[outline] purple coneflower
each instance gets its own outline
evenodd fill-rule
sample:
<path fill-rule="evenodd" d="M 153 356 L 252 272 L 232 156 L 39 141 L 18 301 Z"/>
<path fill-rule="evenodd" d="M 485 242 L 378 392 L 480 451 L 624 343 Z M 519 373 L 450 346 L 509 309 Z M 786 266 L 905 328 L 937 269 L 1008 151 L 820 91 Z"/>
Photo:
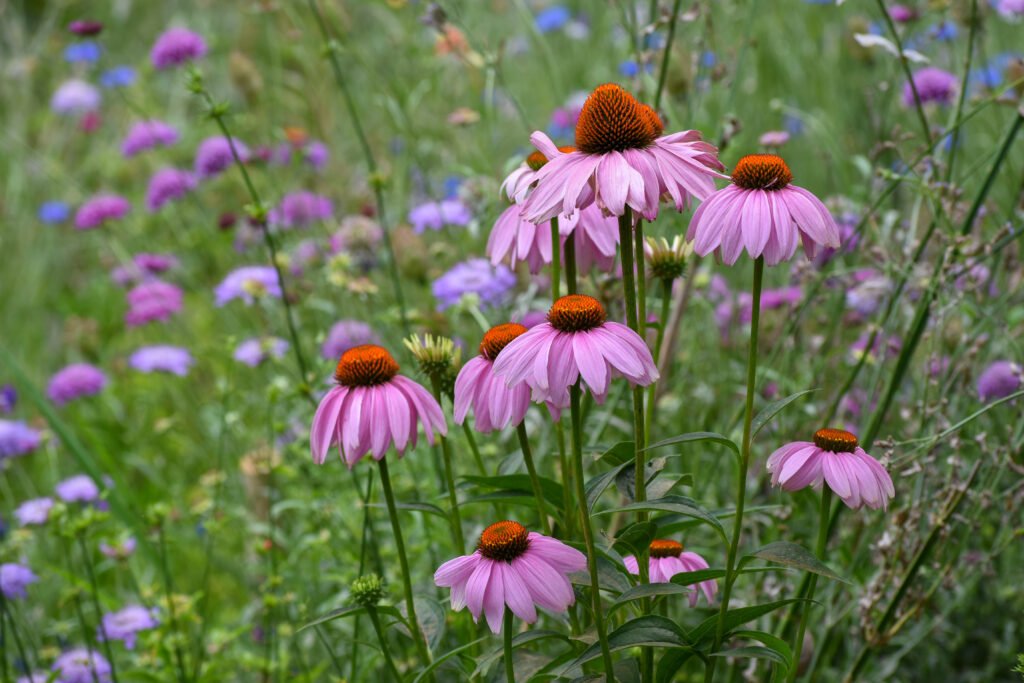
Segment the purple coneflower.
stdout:
<path fill-rule="evenodd" d="M 187 62 L 200 59 L 207 54 L 207 46 L 202 36 L 184 28 L 176 27 L 167 30 L 158 37 L 151 50 L 151 60 L 155 68 L 159 70 L 181 65 Z"/>
<path fill-rule="evenodd" d="M 312 192 L 302 191 L 288 194 L 283 197 L 279 206 L 269 211 L 268 222 L 272 225 L 284 228 L 307 227 L 321 221 L 329 221 L 333 216 L 333 203 L 329 198 Z"/>
<path fill-rule="evenodd" d="M 795 442 L 787 444 L 772 453 L 767 462 L 767 471 L 771 473 L 771 483 L 788 491 L 794 491 L 810 486 L 817 488 L 824 482 L 849 508 L 856 509 L 864 505 L 873 509 L 886 508 L 895 491 L 891 477 L 884 467 L 860 447 L 856 436 L 845 430 L 826 428 L 816 431 L 812 442 Z"/>
<path fill-rule="evenodd" d="M 110 662 L 98 652 L 84 648 L 77 648 L 67 651 L 60 655 L 52 666 L 52 670 L 58 673 L 56 683 L 111 683 L 112 679 Z"/>
<path fill-rule="evenodd" d="M 246 340 L 239 344 L 235 350 L 233 356 L 235 360 L 251 367 L 256 367 L 271 358 L 280 358 L 287 352 L 289 345 L 287 341 L 274 337 L 256 338 Z"/>
<path fill-rule="evenodd" d="M 234 138 L 230 141 L 225 137 L 211 137 L 202 141 L 196 151 L 194 166 L 196 174 L 203 179 L 215 177 L 231 166 L 234 162 L 234 156 L 232 152 L 232 142 L 240 160 L 244 164 L 251 157 L 248 147 L 240 141 Z"/>
<path fill-rule="evenodd" d="M 15 509 L 14 514 L 22 526 L 38 525 L 42 525 L 48 520 L 50 511 L 54 504 L 53 499 L 48 497 L 42 497 L 25 501 Z"/>
<path fill-rule="evenodd" d="M 649 579 L 651 583 L 668 583 L 675 574 L 697 571 L 710 568 L 708 562 L 699 555 L 691 551 L 685 551 L 682 544 L 674 540 L 666 539 L 654 539 L 649 546 Z M 717 590 L 717 583 L 713 579 L 700 582 L 697 585 L 703 593 L 708 604 L 712 603 Z M 629 555 L 622 559 L 630 574 L 639 575 L 639 565 L 635 556 Z M 699 595 L 696 591 L 689 595 L 689 605 L 695 608 Z"/>
<path fill-rule="evenodd" d="M 681 212 L 693 197 L 702 200 L 714 191 L 714 181 L 722 167 L 715 147 L 702 141 L 699 131 L 690 130 L 663 136 L 663 123 L 655 111 L 616 84 L 604 84 L 594 90 L 585 102 L 576 126 L 575 151 L 562 153 L 544 132 L 534 132 L 530 141 L 549 160 L 537 173 L 537 186 L 523 205 L 526 219 L 539 223 L 559 215 L 569 215 L 596 202 L 602 210 L 616 216 L 622 216 L 628 206 L 650 221 L 658 216 L 660 196 L 668 194 Z"/>
<path fill-rule="evenodd" d="M 184 348 L 168 345 L 155 345 L 138 348 L 129 358 L 129 366 L 142 373 L 163 372 L 180 376 L 185 376 L 194 361 L 189 351 Z"/>
<path fill-rule="evenodd" d="M 127 199 L 118 195 L 106 194 L 108 195 L 97 195 L 87 200 L 77 211 L 75 217 L 75 227 L 80 230 L 97 228 L 108 221 L 121 220 L 129 211 L 131 206 Z"/>
<path fill-rule="evenodd" d="M 81 474 L 73 476 L 58 483 L 55 489 L 57 496 L 65 502 L 91 502 L 97 499 L 100 494 L 99 488 L 93 479 L 87 475 Z"/>
<path fill-rule="evenodd" d="M 803 188 L 791 184 L 792 175 L 783 158 L 770 154 L 755 154 L 742 157 L 731 174 L 732 184 L 708 197 L 695 212 L 685 237 L 694 242 L 694 250 L 701 257 L 715 251 L 726 264 L 733 265 L 745 248 L 751 258 L 764 257 L 767 265 L 775 265 L 792 257 L 801 239 L 807 256 L 812 259 L 818 247 L 840 247 L 838 229 L 831 215 L 820 200 Z"/>
<path fill-rule="evenodd" d="M 77 363 L 66 366 L 53 375 L 48 383 L 47 394 L 50 400 L 58 405 L 64 405 L 69 402 L 82 397 L 98 394 L 107 385 L 107 379 L 104 373 L 97 367 L 84 363 Z"/>
<path fill-rule="evenodd" d="M 914 90 L 915 88 L 922 104 L 933 103 L 948 105 L 952 103 L 959 87 L 959 80 L 955 74 L 936 67 L 925 67 L 913 72 L 913 88 L 909 82 L 904 84 L 902 100 L 905 107 L 915 107 Z"/>
<path fill-rule="evenodd" d="M 526 623 L 534 623 L 538 617 L 536 606 L 557 614 L 564 613 L 576 600 L 568 575 L 586 569 L 587 561 L 584 554 L 557 540 L 535 532 L 530 532 L 518 522 L 505 520 L 492 524 L 483 531 L 474 553 L 447 561 L 438 568 L 434 575 L 435 585 L 451 588 L 451 606 L 456 612 L 467 606 L 475 622 L 484 614 L 492 633 L 500 633 L 505 606 Z"/>
<path fill-rule="evenodd" d="M 140 326 L 156 321 L 165 322 L 182 309 L 183 301 L 183 291 L 175 285 L 158 280 L 151 280 L 140 283 L 127 293 L 127 298 L 129 309 L 125 315 L 125 322 L 127 326 L 132 327 Z"/>
<path fill-rule="evenodd" d="M 0 565 L 0 591 L 6 599 L 22 599 L 27 597 L 27 587 L 40 579 L 28 566 L 16 563 L 5 563 Z"/>
<path fill-rule="evenodd" d="M 446 199 L 440 202 L 429 201 L 414 207 L 408 214 L 408 220 L 417 234 L 423 233 L 428 229 L 436 231 L 447 225 L 465 226 L 472 222 L 473 215 L 470 209 L 461 201 L 457 199 Z"/>
<path fill-rule="evenodd" d="M 33 451 L 39 446 L 41 439 L 39 432 L 20 421 L 0 420 L 0 461 L 6 459 L 25 455 Z"/>
<path fill-rule="evenodd" d="M 380 344 L 380 339 L 370 326 L 363 322 L 355 320 L 340 320 L 332 326 L 321 348 L 322 357 L 329 359 L 340 358 L 345 351 L 357 346 Z"/>
<path fill-rule="evenodd" d="M 123 156 L 132 157 L 142 152 L 159 146 L 166 147 L 175 144 L 179 139 L 179 132 L 171 125 L 159 120 L 146 120 L 136 122 L 129 130 L 122 142 L 121 148 Z"/>
<path fill-rule="evenodd" d="M 282 295 L 276 270 L 271 266 L 245 266 L 236 269 L 227 275 L 221 283 L 215 288 L 215 302 L 218 307 L 223 306 L 232 300 L 239 299 L 248 305 L 252 305 L 256 299 L 265 296 L 280 298 Z"/>
<path fill-rule="evenodd" d="M 1013 362 L 1004 360 L 995 362 L 988 366 L 978 379 L 977 388 L 980 400 L 987 402 L 1004 398 L 1018 391 L 1021 387 L 1024 371 L 1021 366 Z"/>
<path fill-rule="evenodd" d="M 322 465 L 331 447 L 337 445 L 341 456 L 350 468 L 369 453 L 376 460 L 382 460 L 392 443 L 400 458 L 408 447 L 415 447 L 421 423 L 429 443 L 434 444 L 436 434 L 447 435 L 446 421 L 439 405 L 432 395 L 419 384 L 399 374 L 399 365 L 386 349 L 374 345 L 360 345 L 341 354 L 334 377 L 337 384 L 321 400 L 311 425 L 310 442 L 314 462 Z"/>
<path fill-rule="evenodd" d="M 50 107 L 57 114 L 75 116 L 93 112 L 99 109 L 102 98 L 100 91 L 88 82 L 78 79 L 73 79 L 63 82 L 54 93 L 50 101 Z"/>
<path fill-rule="evenodd" d="M 510 425 L 519 425 L 523 420 L 530 404 L 530 389 L 524 382 L 509 388 L 503 379 L 497 377 L 492 370 L 494 362 L 504 348 L 514 339 L 528 331 L 526 327 L 516 323 L 506 323 L 491 328 L 484 336 L 479 347 L 479 355 L 468 361 L 459 372 L 454 385 L 454 423 L 462 425 L 470 409 L 473 409 L 475 430 L 482 433 L 503 429 Z"/>
<path fill-rule="evenodd" d="M 548 314 L 548 322 L 535 326 L 509 343 L 494 363 L 493 371 L 511 387 L 523 381 L 531 388 L 534 402 L 546 401 L 559 410 L 569 405 L 569 388 L 581 378 L 599 403 L 604 402 L 612 376 L 622 376 L 635 385 L 646 386 L 656 381 L 659 375 L 649 349 L 641 337 L 625 325 L 607 321 L 607 314 L 599 301 L 587 295 L 568 295 L 556 300 Z"/>
<path fill-rule="evenodd" d="M 126 649 L 133 650 L 139 632 L 154 628 L 159 625 L 153 614 L 152 610 L 139 605 L 129 605 L 115 612 L 108 612 L 103 615 L 101 624 L 97 629 L 97 640 L 101 642 L 108 640 L 118 640 L 123 642 Z"/>

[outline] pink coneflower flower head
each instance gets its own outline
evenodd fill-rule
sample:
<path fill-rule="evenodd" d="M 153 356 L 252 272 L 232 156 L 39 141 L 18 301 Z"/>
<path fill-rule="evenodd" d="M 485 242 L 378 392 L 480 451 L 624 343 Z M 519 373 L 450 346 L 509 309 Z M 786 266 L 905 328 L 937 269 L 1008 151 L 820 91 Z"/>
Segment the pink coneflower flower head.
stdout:
<path fill-rule="evenodd" d="M 559 220 L 559 231 L 563 248 L 569 236 L 573 235 L 574 241 L 577 267 L 580 272 L 586 272 L 595 266 L 601 271 L 609 271 L 614 264 L 619 240 L 617 219 L 613 216 L 606 215 L 595 203 Z"/>
<path fill-rule="evenodd" d="M 812 258 L 819 247 L 840 247 L 839 231 L 831 215 L 822 202 L 805 189 L 791 184 L 792 174 L 782 157 L 770 154 L 754 154 L 741 158 L 731 176 L 732 184 L 714 193 L 695 212 L 686 234 L 687 240 L 693 240 L 696 254 L 703 256 L 715 251 L 726 264 L 734 264 L 744 248 L 752 258 L 763 257 L 768 265 L 775 265 L 792 257 L 801 239 L 806 255 Z"/>
<path fill-rule="evenodd" d="M 454 385 L 454 420 L 456 424 L 463 424 L 470 409 L 473 410 L 476 431 L 484 433 L 502 429 L 510 425 L 519 425 L 523 420 L 530 404 L 530 389 L 524 382 L 511 387 L 493 373 L 494 360 L 511 341 L 527 332 L 527 327 L 517 323 L 506 323 L 491 328 L 484 336 L 479 348 L 479 355 L 468 361 L 459 372 Z"/>
<path fill-rule="evenodd" d="M 315 463 L 322 465 L 331 447 L 337 445 L 341 456 L 350 468 L 369 453 L 376 460 L 382 459 L 392 444 L 400 458 L 407 449 L 416 445 L 419 427 L 422 426 L 429 443 L 434 444 L 436 434 L 446 435 L 447 431 L 445 419 L 438 403 L 423 386 L 399 374 L 399 365 L 387 350 L 377 345 L 361 345 L 343 352 L 336 369 L 335 378 L 338 385 L 329 391 L 321 401 L 313 419 L 310 435 L 311 452 Z"/>
<path fill-rule="evenodd" d="M 484 613 L 491 631 L 495 634 L 500 633 L 505 606 L 528 624 L 537 621 L 537 606 L 554 613 L 563 613 L 576 600 L 568 575 L 586 569 L 586 555 L 557 540 L 535 532 L 530 532 L 520 523 L 505 520 L 488 526 L 482 533 L 475 552 L 445 562 L 434 572 L 435 585 L 451 588 L 451 607 L 456 612 L 467 606 L 475 621 Z"/>
<path fill-rule="evenodd" d="M 520 262 L 525 262 L 532 274 L 538 273 L 543 265 L 551 263 L 552 257 L 552 243 L 549 225 L 545 222 L 539 226 L 523 218 L 521 214 L 522 208 L 518 205 L 512 204 L 500 214 L 493 227 L 486 245 L 485 253 L 490 259 L 491 264 L 497 266 L 506 260 L 513 269 Z"/>
<path fill-rule="evenodd" d="M 656 381 L 659 375 L 650 351 L 638 334 L 622 324 L 608 321 L 604 308 L 595 298 L 584 295 L 570 295 L 559 298 L 551 307 L 546 322 L 536 326 L 512 340 L 494 362 L 493 372 L 511 386 L 524 382 L 531 388 L 533 401 L 547 402 L 555 409 L 561 409 L 569 405 L 569 388 L 581 378 L 598 402 L 604 402 L 612 376 L 622 376 L 635 385 L 646 386 Z"/>
<path fill-rule="evenodd" d="M 905 107 L 915 107 L 914 91 L 915 87 L 922 104 L 933 103 L 948 105 L 952 103 L 959 87 L 959 80 L 955 74 L 936 67 L 925 67 L 913 72 L 913 89 L 910 82 L 905 83 L 902 94 L 902 102 Z"/>
<path fill-rule="evenodd" d="M 860 447 L 856 436 L 845 430 L 827 428 L 816 431 L 812 442 L 794 442 L 777 449 L 767 460 L 767 470 L 772 474 L 771 483 L 788 491 L 796 491 L 809 485 L 818 488 L 824 483 L 853 510 L 865 505 L 873 509 L 886 508 L 895 491 L 891 477 L 883 466 Z"/>
<path fill-rule="evenodd" d="M 649 546 L 649 578 L 651 583 L 668 583 L 675 574 L 697 571 L 710 568 L 708 562 L 699 555 L 690 551 L 685 551 L 682 543 L 669 539 L 654 539 Z M 716 580 L 710 579 L 697 584 L 710 606 L 718 589 Z M 635 556 L 629 555 L 622 559 L 630 574 L 639 575 L 639 565 Z M 689 603 L 691 607 L 696 606 L 699 595 L 696 591 L 689 595 Z"/>
<path fill-rule="evenodd" d="M 527 219 L 537 223 L 584 208 L 595 202 L 606 213 L 621 217 L 628 206 L 651 221 L 657 217 L 661 195 L 669 195 L 681 212 L 693 197 L 702 200 L 714 191 L 714 179 L 722 168 L 715 147 L 702 141 L 699 131 L 690 130 L 663 136 L 663 123 L 655 111 L 614 83 L 598 86 L 587 98 L 576 126 L 575 151 L 563 154 L 544 132 L 537 131 L 530 137 L 533 144 L 549 161 L 537 171 L 537 186 L 526 201 L 524 212 Z"/>
<path fill-rule="evenodd" d="M 165 147 L 173 145 L 179 140 L 179 133 L 174 127 L 160 120 L 146 120 L 136 122 L 129 130 L 121 144 L 122 155 L 126 157 L 132 157 L 140 153 L 160 146 Z"/>
<path fill-rule="evenodd" d="M 158 37 L 151 50 L 151 60 L 155 68 L 159 70 L 181 65 L 187 62 L 200 59 L 207 54 L 207 46 L 202 36 L 183 28 L 176 27 L 168 30 Z"/>
<path fill-rule="evenodd" d="M 94 229 L 109 221 L 120 220 L 130 211 L 131 206 L 126 198 L 116 195 L 97 195 L 86 201 L 77 211 L 75 217 L 75 227 L 80 230 Z"/>

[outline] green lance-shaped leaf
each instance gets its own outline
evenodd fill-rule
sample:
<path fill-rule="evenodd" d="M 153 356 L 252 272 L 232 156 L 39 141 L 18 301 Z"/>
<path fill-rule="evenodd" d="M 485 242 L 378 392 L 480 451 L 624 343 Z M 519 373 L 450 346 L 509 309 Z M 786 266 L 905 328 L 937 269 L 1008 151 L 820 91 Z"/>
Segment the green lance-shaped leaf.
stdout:
<path fill-rule="evenodd" d="M 816 574 L 845 583 L 850 582 L 838 575 L 808 550 L 797 544 L 785 541 L 777 541 L 767 545 L 742 558 L 740 562 L 741 567 L 752 559 L 757 558 Z"/>

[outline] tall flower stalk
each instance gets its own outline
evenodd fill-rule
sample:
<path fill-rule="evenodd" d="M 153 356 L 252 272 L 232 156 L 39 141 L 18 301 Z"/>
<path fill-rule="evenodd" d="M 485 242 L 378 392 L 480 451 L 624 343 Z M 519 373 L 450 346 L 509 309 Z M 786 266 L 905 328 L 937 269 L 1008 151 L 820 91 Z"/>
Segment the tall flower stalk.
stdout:
<path fill-rule="evenodd" d="M 820 559 L 824 557 L 827 545 L 831 503 L 831 489 L 826 485 L 822 486 L 821 499 L 819 510 L 819 523 L 816 550 L 816 556 Z M 801 609 L 799 625 L 793 647 L 793 663 L 789 679 L 790 683 L 796 680 L 798 672 L 809 613 L 808 605 L 805 604 Z M 807 601 L 813 601 L 815 593 L 818 575 L 811 572 L 806 595 Z"/>

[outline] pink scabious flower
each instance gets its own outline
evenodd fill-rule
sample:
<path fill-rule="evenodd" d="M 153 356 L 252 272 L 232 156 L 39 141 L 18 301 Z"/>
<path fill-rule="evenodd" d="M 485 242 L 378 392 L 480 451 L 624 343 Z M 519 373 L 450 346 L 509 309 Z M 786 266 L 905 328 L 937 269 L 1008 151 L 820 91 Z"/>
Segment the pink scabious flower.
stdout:
<path fill-rule="evenodd" d="M 322 465 L 331 447 L 337 445 L 341 456 L 350 469 L 367 454 L 380 461 L 392 444 L 400 458 L 408 448 L 415 447 L 421 424 L 429 444 L 435 443 L 435 434 L 447 435 L 445 418 L 437 401 L 423 386 L 399 374 L 399 365 L 386 349 L 374 345 L 360 345 L 341 354 L 334 377 L 338 385 L 330 390 L 321 401 L 311 424 L 310 443 L 314 462 Z"/>
<path fill-rule="evenodd" d="M 85 202 L 77 211 L 75 217 L 75 227 L 80 230 L 93 229 L 99 227 L 108 221 L 121 220 L 130 210 L 131 206 L 127 199 L 121 196 L 109 194 L 110 195 L 96 195 Z"/>
<path fill-rule="evenodd" d="M 1018 391 L 1024 381 L 1024 368 L 1013 362 L 1004 360 L 994 362 L 985 369 L 978 379 L 977 388 L 980 400 L 987 402 L 1002 399 Z"/>
<path fill-rule="evenodd" d="M 132 157 L 142 152 L 161 146 L 166 147 L 175 144 L 179 139 L 179 132 L 171 125 L 159 120 L 147 120 L 137 122 L 131 127 L 122 142 L 121 150 L 124 157 Z"/>
<path fill-rule="evenodd" d="M 321 348 L 322 357 L 329 359 L 339 358 L 343 353 L 356 346 L 371 344 L 379 344 L 380 340 L 378 336 L 370 326 L 363 322 L 355 320 L 340 320 L 332 326 Z"/>
<path fill-rule="evenodd" d="M 183 377 L 187 375 L 190 367 L 194 364 L 194 360 L 188 349 L 169 345 L 154 345 L 142 347 L 133 352 L 129 358 L 128 365 L 137 371 L 144 373 L 163 372 Z"/>
<path fill-rule="evenodd" d="M 85 503 L 94 501 L 99 498 L 100 494 L 99 488 L 93 479 L 87 475 L 82 474 L 71 477 L 58 483 L 55 488 L 56 493 L 61 500 L 68 503 L 79 502 Z"/>
<path fill-rule="evenodd" d="M 952 103 L 959 87 L 959 80 L 955 74 L 936 67 L 925 67 L 914 72 L 912 76 L 913 88 L 910 82 L 905 83 L 902 94 L 902 100 L 904 107 L 915 107 L 914 89 L 915 88 L 922 104 L 933 103 L 948 105 Z"/>
<path fill-rule="evenodd" d="M 103 541 L 99 542 L 99 551 L 106 557 L 117 560 L 124 560 L 131 556 L 135 551 L 138 543 L 134 537 L 129 536 L 119 541 L 114 541 L 110 543 Z"/>
<path fill-rule="evenodd" d="M 872 509 L 887 508 L 888 502 L 896 495 L 892 480 L 884 467 L 860 447 L 856 436 L 845 430 L 827 428 L 816 431 L 812 442 L 795 442 L 787 444 L 772 453 L 767 462 L 767 471 L 771 473 L 771 484 L 792 492 L 810 485 L 817 489 L 824 483 L 853 510 L 865 505 Z"/>
<path fill-rule="evenodd" d="M 768 147 L 777 148 L 783 146 L 790 138 L 790 134 L 786 131 L 767 131 L 759 137 L 759 144 L 764 147 Z"/>
<path fill-rule="evenodd" d="M 154 277 L 166 271 L 179 266 L 178 258 L 171 254 L 139 253 L 134 256 L 130 264 L 118 267 L 111 271 L 111 276 L 115 283 L 122 286 L 128 286 Z"/>
<path fill-rule="evenodd" d="M 153 610 L 140 605 L 129 605 L 115 612 L 108 612 L 103 615 L 101 624 L 98 628 L 97 639 L 100 643 L 106 640 L 118 640 L 123 642 L 126 649 L 130 650 L 134 649 L 139 632 L 155 628 L 159 625 Z"/>
<path fill-rule="evenodd" d="M 190 172 L 173 168 L 164 168 L 157 171 L 151 178 L 147 190 L 145 203 L 149 212 L 155 213 L 167 203 L 183 197 L 196 188 L 197 181 L 194 175 Z"/>
<path fill-rule="evenodd" d="M 726 264 L 733 265 L 744 249 L 753 258 L 763 257 L 768 265 L 775 265 L 792 257 L 800 240 L 808 257 L 813 258 L 818 247 L 840 247 L 839 231 L 831 215 L 822 202 L 805 189 L 791 184 L 792 175 L 783 158 L 770 154 L 755 154 L 742 157 L 731 175 L 732 184 L 714 193 L 695 211 L 685 238 L 694 242 L 694 251 L 702 257 L 714 251 Z"/>
<path fill-rule="evenodd" d="M 604 84 L 594 90 L 585 102 L 576 126 L 575 151 L 562 153 L 544 132 L 534 132 L 530 141 L 549 160 L 536 174 L 537 185 L 524 204 L 524 216 L 537 224 L 559 215 L 569 215 L 594 203 L 609 215 L 622 216 L 628 206 L 650 221 L 658 216 L 660 197 L 667 193 L 681 212 L 693 197 L 702 200 L 714 191 L 714 179 L 722 168 L 715 147 L 702 141 L 699 131 L 690 130 L 663 136 L 663 123 L 655 111 L 616 84 Z"/>
<path fill-rule="evenodd" d="M 475 622 L 484 614 L 493 634 L 500 633 L 506 605 L 517 617 L 528 623 L 537 621 L 537 606 L 555 614 L 564 613 L 576 600 L 568 574 L 586 570 L 587 562 L 585 554 L 557 540 L 535 532 L 530 532 L 518 522 L 505 520 L 490 525 L 483 531 L 476 549 L 472 554 L 458 557 L 444 563 L 434 572 L 435 585 L 451 588 L 451 607 L 456 612 L 467 606 Z"/>
<path fill-rule="evenodd" d="M 94 86 L 87 82 L 80 79 L 73 79 L 63 82 L 54 93 L 50 101 L 50 107 L 56 113 L 62 115 L 76 116 L 91 113 L 99 109 L 102 98 L 100 91 Z"/>
<path fill-rule="evenodd" d="M 493 372 L 511 386 L 524 382 L 531 388 L 534 402 L 547 402 L 554 412 L 569 406 L 569 388 L 581 378 L 597 401 L 601 404 L 606 397 L 612 376 L 622 376 L 635 385 L 646 386 L 657 380 L 659 374 L 647 345 L 637 333 L 620 323 L 607 322 L 607 314 L 599 301 L 587 295 L 567 295 L 555 301 L 548 313 L 548 322 L 536 326 L 512 340 L 494 362 Z"/>
<path fill-rule="evenodd" d="M 214 136 L 202 141 L 196 151 L 194 166 L 196 174 L 203 179 L 215 177 L 231 166 L 234 162 L 234 156 L 232 152 L 232 142 L 240 160 L 243 164 L 249 160 L 251 155 L 247 146 L 237 139 L 230 139 L 220 136 Z"/>
<path fill-rule="evenodd" d="M 218 307 L 222 306 L 235 299 L 240 299 L 247 305 L 252 305 L 258 297 L 269 296 L 280 298 L 282 294 L 276 270 L 271 266 L 245 266 L 236 269 L 227 275 L 223 281 L 215 288 L 215 302 Z"/>
<path fill-rule="evenodd" d="M 207 54 L 207 46 L 202 36 L 184 28 L 176 27 L 166 31 L 157 38 L 151 50 L 151 60 L 155 68 L 159 70 L 181 65 L 187 62 L 200 59 Z"/>
<path fill-rule="evenodd" d="M 42 497 L 25 501 L 15 509 L 14 514 L 21 526 L 40 525 L 44 524 L 48 521 L 50 512 L 54 505 L 53 499 L 48 497 Z"/>
<path fill-rule="evenodd" d="M 467 362 L 460 371 L 454 384 L 454 420 L 456 424 L 463 424 L 470 409 L 473 409 L 475 428 L 478 432 L 485 433 L 502 429 L 510 425 L 519 425 L 523 420 L 530 404 L 530 389 L 524 382 L 511 387 L 493 373 L 493 362 L 511 341 L 527 332 L 527 328 L 518 323 L 506 323 L 491 328 L 484 336 L 479 348 L 480 354 Z"/>
<path fill-rule="evenodd" d="M 683 545 L 675 540 L 667 539 L 654 539 L 649 546 L 649 579 L 651 583 L 667 583 L 677 574 L 708 569 L 709 565 L 706 560 L 696 553 L 684 550 Z M 712 603 L 717 590 L 717 581 L 711 579 L 697 583 L 704 595 L 708 604 Z M 637 558 L 631 554 L 623 558 L 624 565 L 631 574 L 639 575 L 639 568 Z M 696 591 L 689 595 L 689 605 L 695 608 L 699 595 Z"/>
<path fill-rule="evenodd" d="M 288 194 L 283 197 L 279 206 L 269 211 L 268 220 L 270 224 L 282 228 L 307 227 L 321 221 L 329 221 L 333 216 L 333 202 L 327 197 L 306 191 L 301 191 Z"/>
<path fill-rule="evenodd" d="M 128 292 L 127 297 L 129 308 L 125 315 L 125 322 L 127 326 L 134 327 L 157 321 L 165 322 L 182 309 L 183 301 L 183 293 L 180 288 L 172 284 L 158 280 L 152 280 L 141 283 Z"/>
<path fill-rule="evenodd" d="M 288 341 L 275 337 L 267 337 L 263 338 L 253 338 L 244 341 L 237 346 L 233 354 L 233 359 L 250 367 L 257 367 L 271 358 L 280 358 L 287 352 L 289 345 Z"/>
<path fill-rule="evenodd" d="M 408 215 L 408 220 L 417 234 L 421 234 L 428 229 L 436 231 L 447 225 L 462 226 L 469 225 L 473 219 L 472 211 L 461 201 L 457 199 L 446 199 L 440 202 L 428 201 L 413 208 Z"/>
<path fill-rule="evenodd" d="M 69 402 L 82 397 L 98 394 L 106 386 L 107 378 L 99 368 L 85 363 L 77 363 L 66 366 L 52 376 L 48 385 L 47 394 L 51 401 L 58 405 L 64 405 Z"/>
<path fill-rule="evenodd" d="M 23 422 L 0 419 L 0 464 L 5 459 L 23 456 L 35 450 L 39 445 L 41 441 L 40 433 Z"/>
<path fill-rule="evenodd" d="M 1019 19 L 1024 16 L 1024 0 L 999 0 L 996 6 L 997 12 L 1006 19 L 1015 20 Z"/>

